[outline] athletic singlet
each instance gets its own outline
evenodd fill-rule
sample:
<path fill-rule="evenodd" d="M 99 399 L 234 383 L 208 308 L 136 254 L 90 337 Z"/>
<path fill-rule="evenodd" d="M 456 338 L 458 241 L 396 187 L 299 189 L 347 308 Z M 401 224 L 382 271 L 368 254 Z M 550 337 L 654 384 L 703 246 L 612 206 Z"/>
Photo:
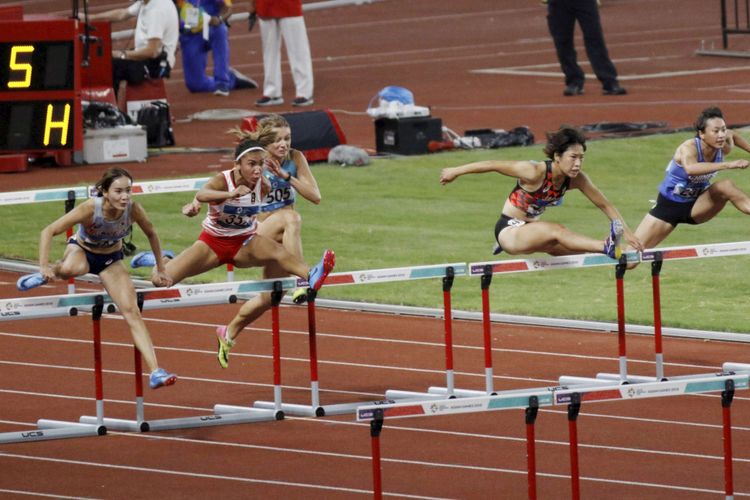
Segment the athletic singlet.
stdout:
<path fill-rule="evenodd" d="M 265 197 L 261 211 L 264 212 L 270 212 L 286 206 L 294 204 L 296 200 L 296 192 L 290 182 L 278 177 L 268 170 L 264 170 L 264 175 L 271 183 L 271 190 Z M 291 158 L 287 158 L 280 167 L 283 171 L 294 177 L 298 177 L 297 166 Z"/>
<path fill-rule="evenodd" d="M 705 174 L 697 175 L 688 175 L 684 168 L 676 162 L 674 156 L 666 168 L 665 176 L 659 187 L 659 193 L 663 196 L 675 202 L 689 202 L 693 201 L 704 191 L 709 187 L 711 179 L 717 175 L 717 171 Z M 698 162 L 705 162 L 704 156 L 700 144 L 700 138 L 695 136 L 694 140 L 698 158 Z M 719 163 L 723 161 L 723 149 L 718 149 L 712 162 Z"/>
<path fill-rule="evenodd" d="M 203 229 L 210 234 L 217 237 L 227 237 L 244 235 L 249 236 L 253 235 L 257 228 L 257 215 L 260 211 L 262 198 L 261 189 L 262 182 L 259 180 L 251 192 L 237 199 L 229 199 L 222 202 L 209 203 L 208 213 L 202 224 Z M 233 178 L 233 170 L 222 171 L 229 193 L 237 187 Z"/>
<path fill-rule="evenodd" d="M 132 227 L 131 210 L 132 202 L 129 202 L 127 206 L 119 218 L 115 220 L 106 220 L 103 213 L 103 206 L 104 198 L 100 196 L 94 197 L 94 213 L 91 221 L 85 224 L 80 224 L 75 239 L 90 248 L 106 248 L 114 246 L 121 240 L 130 234 Z"/>
<path fill-rule="evenodd" d="M 508 198 L 512 205 L 525 212 L 526 216 L 532 218 L 536 218 L 540 216 L 548 206 L 556 206 L 562 203 L 564 194 L 569 187 L 571 179 L 567 176 L 560 188 L 555 188 L 552 181 L 552 162 L 546 159 L 546 174 L 541 186 L 534 192 L 529 192 L 522 188 L 519 181 L 510 194 Z"/>

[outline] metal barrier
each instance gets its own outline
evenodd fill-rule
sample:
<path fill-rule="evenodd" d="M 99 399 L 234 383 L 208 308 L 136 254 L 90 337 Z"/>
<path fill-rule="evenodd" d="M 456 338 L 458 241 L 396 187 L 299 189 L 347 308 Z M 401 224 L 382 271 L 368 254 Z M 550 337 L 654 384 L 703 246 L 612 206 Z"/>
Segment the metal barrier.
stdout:
<path fill-rule="evenodd" d="M 718 56 L 741 57 L 750 58 L 750 51 L 746 50 L 729 50 L 729 35 L 746 35 L 750 34 L 750 0 L 721 0 L 721 19 L 722 49 L 715 49 L 713 45 L 708 49 L 702 41 L 700 48 L 695 52 L 699 55 Z"/>

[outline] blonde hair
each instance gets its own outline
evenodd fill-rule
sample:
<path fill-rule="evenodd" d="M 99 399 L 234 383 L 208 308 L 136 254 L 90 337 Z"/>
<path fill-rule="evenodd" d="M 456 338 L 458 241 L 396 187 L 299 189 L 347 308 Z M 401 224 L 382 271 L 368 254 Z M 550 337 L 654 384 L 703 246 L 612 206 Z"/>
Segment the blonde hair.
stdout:
<path fill-rule="evenodd" d="M 258 127 L 253 131 L 244 130 L 238 127 L 234 127 L 228 130 L 227 133 L 236 137 L 239 142 L 249 139 L 258 142 L 264 148 L 276 141 L 276 133 L 273 126 L 264 126 L 259 122 Z"/>

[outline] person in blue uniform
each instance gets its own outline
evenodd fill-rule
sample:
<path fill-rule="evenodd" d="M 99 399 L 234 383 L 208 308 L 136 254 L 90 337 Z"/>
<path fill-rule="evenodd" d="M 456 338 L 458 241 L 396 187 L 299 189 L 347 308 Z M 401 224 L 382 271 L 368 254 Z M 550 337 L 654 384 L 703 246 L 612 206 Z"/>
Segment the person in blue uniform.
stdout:
<path fill-rule="evenodd" d="M 545 162 L 523 161 L 481 161 L 441 170 L 440 182 L 444 185 L 452 182 L 461 175 L 493 172 L 516 178 L 517 184 L 505 201 L 501 215 L 495 226 L 496 254 L 504 251 L 512 255 L 544 252 L 553 255 L 565 255 L 592 252 L 604 253 L 612 258 L 618 258 L 621 254 L 621 241 L 624 237 L 635 248 L 642 249 L 641 244 L 624 222 L 618 210 L 591 181 L 582 169 L 586 143 L 585 136 L 576 129 L 564 127 L 549 136 L 544 151 L 548 158 Z M 548 207 L 561 205 L 565 192 L 570 189 L 578 189 L 610 219 L 610 233 L 603 241 L 576 233 L 561 224 L 538 220 Z"/>
<path fill-rule="evenodd" d="M 180 42 L 185 84 L 190 92 L 212 92 L 216 95 L 227 96 L 232 89 L 258 88 L 257 82 L 229 66 L 230 52 L 228 32 L 228 20 L 231 13 L 232 0 L 178 0 L 176 3 L 179 10 L 180 28 Z M 206 75 L 207 57 L 210 51 L 213 62 L 213 76 Z"/>
<path fill-rule="evenodd" d="M 694 124 L 696 135 L 679 145 L 667 167 L 664 178 L 659 187 L 657 202 L 641 222 L 635 232 L 646 248 L 653 248 L 669 236 L 678 224 L 701 224 L 713 219 L 729 202 L 742 213 L 750 215 L 750 198 L 732 180 L 726 179 L 710 183 L 720 170 L 737 169 L 746 169 L 750 163 L 745 159 L 730 160 L 726 158 L 735 145 L 750 154 L 750 143 L 738 134 L 727 128 L 722 111 L 716 107 L 708 107 L 701 112 Z"/>
<path fill-rule="evenodd" d="M 97 196 L 84 202 L 43 229 L 40 236 L 39 255 L 40 272 L 21 277 L 17 283 L 18 290 L 25 291 L 57 279 L 66 279 L 90 273 L 98 275 L 105 289 L 128 324 L 136 346 L 140 352 L 150 372 L 149 382 L 152 389 L 174 384 L 178 377 L 159 367 L 151 338 L 138 307 L 133 283 L 123 263 L 122 240 L 130 234 L 133 221 L 143 230 L 154 252 L 161 254 L 160 240 L 157 233 L 141 205 L 132 201 L 132 176 L 123 168 L 109 168 L 96 184 Z M 52 238 L 65 232 L 78 223 L 78 231 L 69 241 L 61 261 L 50 265 L 49 255 Z M 172 282 L 167 275 L 165 267 L 161 263 L 155 272 L 155 280 L 162 286 L 170 286 Z"/>

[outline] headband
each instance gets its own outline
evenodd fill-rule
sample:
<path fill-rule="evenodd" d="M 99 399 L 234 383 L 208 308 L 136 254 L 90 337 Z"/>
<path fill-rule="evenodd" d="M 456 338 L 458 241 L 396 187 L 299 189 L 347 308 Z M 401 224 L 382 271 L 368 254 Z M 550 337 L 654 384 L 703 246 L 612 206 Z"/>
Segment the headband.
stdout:
<path fill-rule="evenodd" d="M 246 154 L 253 151 L 264 151 L 266 150 L 262 147 L 258 146 L 251 146 L 243 151 L 236 157 L 235 162 L 239 162 L 240 159 Z"/>

